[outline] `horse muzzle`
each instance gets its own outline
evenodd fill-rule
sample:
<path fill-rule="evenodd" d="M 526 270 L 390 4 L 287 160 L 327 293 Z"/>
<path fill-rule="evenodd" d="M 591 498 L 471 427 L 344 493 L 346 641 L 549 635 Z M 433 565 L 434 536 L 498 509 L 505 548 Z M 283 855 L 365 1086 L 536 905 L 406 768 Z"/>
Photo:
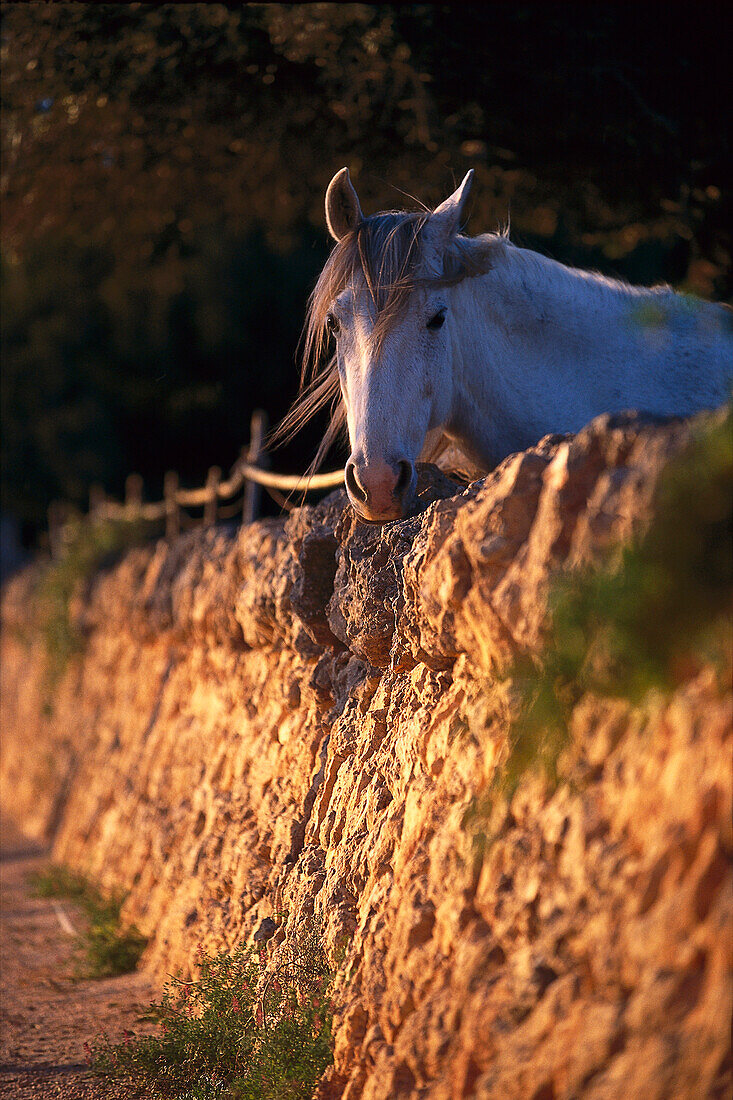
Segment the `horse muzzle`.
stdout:
<path fill-rule="evenodd" d="M 416 471 L 413 463 L 407 459 L 399 459 L 393 462 L 362 463 L 350 458 L 345 469 L 345 484 L 350 501 L 360 518 L 370 523 L 382 523 L 405 517 L 412 502 L 416 483 Z"/>

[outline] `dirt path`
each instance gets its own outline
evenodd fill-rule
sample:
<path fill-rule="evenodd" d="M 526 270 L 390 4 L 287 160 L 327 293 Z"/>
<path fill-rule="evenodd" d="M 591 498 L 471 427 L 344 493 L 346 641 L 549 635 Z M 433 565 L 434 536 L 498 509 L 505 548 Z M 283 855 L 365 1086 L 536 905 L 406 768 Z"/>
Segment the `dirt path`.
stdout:
<path fill-rule="evenodd" d="M 61 1098 L 65 1100 L 109 1100 L 123 1093 L 91 1076 L 85 1062 L 83 1045 L 104 1028 L 112 1036 L 121 1036 L 123 1029 L 135 1027 L 138 1015 L 152 999 L 152 991 L 141 974 L 133 974 L 107 980 L 72 980 L 75 938 L 71 930 L 83 926 L 83 914 L 70 903 L 35 897 L 27 882 L 27 876 L 47 864 L 47 855 L 3 821 L 0 838 L 0 1098 L 10 1100 Z"/>

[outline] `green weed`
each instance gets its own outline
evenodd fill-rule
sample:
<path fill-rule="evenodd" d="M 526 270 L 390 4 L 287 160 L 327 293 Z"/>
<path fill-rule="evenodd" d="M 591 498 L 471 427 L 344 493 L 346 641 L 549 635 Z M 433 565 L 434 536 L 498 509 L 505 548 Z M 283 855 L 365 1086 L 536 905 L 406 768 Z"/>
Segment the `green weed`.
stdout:
<path fill-rule="evenodd" d="M 320 1077 L 332 1060 L 331 1043 L 330 973 L 321 949 L 313 942 L 295 952 L 269 979 L 265 978 L 262 961 L 253 948 L 242 947 L 232 953 L 206 954 L 199 948 L 197 980 L 188 982 L 175 978 L 165 986 L 163 1000 L 150 1006 L 149 1018 L 158 1022 L 158 1035 L 125 1034 L 121 1043 L 112 1043 L 105 1034 L 89 1048 L 90 1065 L 101 1076 L 122 1079 L 149 1096 L 211 1100 L 222 1097 L 237 1100 L 309 1100 Z"/>
<path fill-rule="evenodd" d="M 130 972 L 136 969 L 147 941 L 134 926 L 123 929 L 120 924 L 120 911 L 123 899 L 118 896 L 104 897 L 90 881 L 62 866 L 52 865 L 30 879 L 32 885 L 38 896 L 69 899 L 79 905 L 87 917 L 88 925 L 81 937 L 85 962 L 79 971 L 78 977 L 105 978 Z"/>
<path fill-rule="evenodd" d="M 60 557 L 51 563 L 40 581 L 37 593 L 39 601 L 41 631 L 46 647 L 48 687 L 52 688 L 63 674 L 70 659 L 83 650 L 83 636 L 72 620 L 70 609 L 72 598 L 79 585 L 99 570 L 110 565 L 122 551 L 141 542 L 149 534 L 143 521 L 137 520 L 93 521 L 87 518 L 67 527 L 67 538 Z"/>
<path fill-rule="evenodd" d="M 508 672 L 519 704 L 510 731 L 508 757 L 496 783 L 510 797 L 527 770 L 540 770 L 553 788 L 558 782 L 560 756 L 569 743 L 569 720 L 575 704 L 587 693 L 608 697 L 622 697 L 639 706 L 653 692 L 666 693 L 708 664 L 728 678 L 731 661 L 731 613 L 733 609 L 733 404 L 724 418 L 701 431 L 682 455 L 670 464 L 660 479 L 652 521 L 644 536 L 622 550 L 614 565 L 562 574 L 555 581 L 550 594 L 551 631 L 539 663 L 520 661 Z"/>

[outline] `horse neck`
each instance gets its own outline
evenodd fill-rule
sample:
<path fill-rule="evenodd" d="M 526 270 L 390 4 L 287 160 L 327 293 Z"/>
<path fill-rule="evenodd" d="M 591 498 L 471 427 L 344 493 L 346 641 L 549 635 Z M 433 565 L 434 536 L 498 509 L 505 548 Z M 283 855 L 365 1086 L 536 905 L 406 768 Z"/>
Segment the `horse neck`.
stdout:
<path fill-rule="evenodd" d="M 633 289 L 599 276 L 569 269 L 555 261 L 498 241 L 496 261 L 488 274 L 463 280 L 452 291 L 457 335 L 454 359 L 454 408 L 450 432 L 486 461 L 495 461 L 553 431 L 574 431 L 615 400 L 611 389 L 614 382 L 606 367 L 609 359 L 622 364 L 631 354 L 632 326 L 618 323 L 647 300 L 657 300 L 669 292 Z"/>
<path fill-rule="evenodd" d="M 486 275 L 474 280 L 466 280 L 463 285 L 473 297 L 475 305 L 485 321 L 509 329 L 515 337 L 541 341 L 546 348 L 547 325 L 552 326 L 553 335 L 581 338 L 585 347 L 606 346 L 609 337 L 604 327 L 618 325 L 619 320 L 626 319 L 648 303 L 664 301 L 665 307 L 678 301 L 677 295 L 667 288 L 637 288 L 600 274 L 567 267 L 554 260 L 504 241 L 498 250 L 496 263 Z"/>

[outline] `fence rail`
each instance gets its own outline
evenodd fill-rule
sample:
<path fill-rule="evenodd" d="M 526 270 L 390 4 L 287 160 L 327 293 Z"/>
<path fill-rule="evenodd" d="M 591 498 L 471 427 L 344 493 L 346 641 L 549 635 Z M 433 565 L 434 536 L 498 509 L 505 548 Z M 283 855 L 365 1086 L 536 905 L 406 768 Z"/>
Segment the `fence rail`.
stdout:
<path fill-rule="evenodd" d="M 266 469 L 267 459 L 264 446 L 267 424 L 266 413 L 255 409 L 250 422 L 250 442 L 242 450 L 227 479 L 222 480 L 222 473 L 219 467 L 209 469 L 205 485 L 197 489 L 181 489 L 177 472 L 169 471 L 164 478 L 164 500 L 156 502 L 143 502 L 143 481 L 139 474 L 130 474 L 126 480 L 124 502 L 108 500 L 100 486 L 93 486 L 90 492 L 90 514 L 94 519 L 165 521 L 165 537 L 175 537 L 183 526 L 212 526 L 220 518 L 231 518 L 241 511 L 243 524 L 257 519 L 261 487 L 265 488 L 281 505 L 288 506 L 287 498 L 281 495 L 336 488 L 344 483 L 343 469 L 309 476 L 277 474 Z M 68 508 L 60 502 L 53 502 L 49 509 L 49 536 L 52 554 L 57 556 L 65 540 L 64 530 L 68 522 Z M 204 507 L 201 520 L 190 519 L 181 510 L 186 507 Z M 232 502 L 243 490 L 242 502 Z"/>

